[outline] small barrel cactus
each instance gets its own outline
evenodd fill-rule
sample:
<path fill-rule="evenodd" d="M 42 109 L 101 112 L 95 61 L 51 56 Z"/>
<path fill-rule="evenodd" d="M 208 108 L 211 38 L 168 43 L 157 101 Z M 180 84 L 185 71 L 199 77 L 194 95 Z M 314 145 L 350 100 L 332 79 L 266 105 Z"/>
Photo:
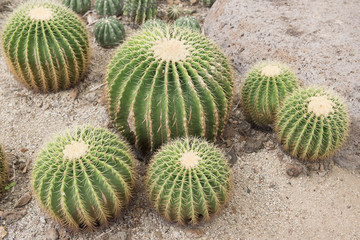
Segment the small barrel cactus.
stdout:
<path fill-rule="evenodd" d="M 201 3 L 202 1 L 204 5 L 208 7 L 210 7 L 214 4 L 216 0 L 201 0 Z"/>
<path fill-rule="evenodd" d="M 0 193 L 2 193 L 3 192 L 6 185 L 8 181 L 9 177 L 9 169 L 5 154 L 3 147 L 0 144 Z"/>
<path fill-rule="evenodd" d="M 257 65 L 249 72 L 241 91 L 241 105 L 247 119 L 258 126 L 262 127 L 266 127 L 274 121 L 276 113 L 279 109 L 280 105 L 284 98 L 298 88 L 298 84 L 295 75 L 285 66 L 281 64 L 273 62 L 265 62 Z"/>
<path fill-rule="evenodd" d="M 124 41 L 125 37 L 125 29 L 123 25 L 121 24 L 119 20 L 114 17 L 107 17 L 101 19 L 96 23 L 94 31 L 94 34 L 97 41 L 102 47 L 113 47 L 118 45 Z"/>
<path fill-rule="evenodd" d="M 84 25 L 78 16 L 72 11 L 63 5 L 46 2 L 37 3 L 32 2 L 24 4 L 17 10 L 13 14 L 6 26 L 2 38 L 2 45 L 4 52 L 5 59 L 16 78 L 28 88 L 41 92 L 57 91 L 67 89 L 77 84 L 84 75 L 89 65 L 89 46 L 88 33 Z"/>
<path fill-rule="evenodd" d="M 91 0 L 63 0 L 62 2 L 63 4 L 71 9 L 77 13 L 82 14 L 83 14 L 90 10 L 91 6 Z"/>
<path fill-rule="evenodd" d="M 153 151 L 161 145 L 170 139 L 183 136 L 200 136 L 212 141 L 221 134 L 228 117 L 231 106 L 233 94 L 233 72 L 227 59 L 215 44 L 203 35 L 185 28 L 166 26 L 165 30 L 157 27 L 143 30 L 122 45 L 109 65 L 106 79 L 108 108 L 111 118 L 115 123 L 120 133 L 139 148 L 143 154 Z"/>
<path fill-rule="evenodd" d="M 201 32 L 201 27 L 199 21 L 192 17 L 181 17 L 175 21 L 174 24 L 175 25 L 181 27 L 186 27 L 191 29 L 195 31 Z"/>
<path fill-rule="evenodd" d="M 349 118 L 347 109 L 343 102 L 332 93 L 318 88 L 310 88 L 299 90 L 285 99 L 277 115 L 277 119 L 275 126 L 278 138 L 285 150 L 289 152 L 293 156 L 305 160 L 316 161 L 333 155 L 343 144 L 348 134 L 349 126 Z"/>
<path fill-rule="evenodd" d="M 167 15 L 170 20 L 175 20 L 177 19 L 183 14 L 179 6 L 175 5 L 171 5 L 171 7 L 170 5 L 167 11 Z"/>
<path fill-rule="evenodd" d="M 109 220 L 117 218 L 122 210 L 129 202 L 134 185 L 134 159 L 129 147 L 114 134 L 100 128 L 90 127 L 81 127 L 72 132 L 59 136 L 52 142 L 48 143 L 38 156 L 32 173 L 33 179 L 33 186 L 34 192 L 40 202 L 43 206 L 52 216 L 63 224 L 75 230 L 91 230 L 107 225 Z"/>
<path fill-rule="evenodd" d="M 121 0 L 96 0 L 95 5 L 95 9 L 97 13 L 101 16 L 118 16 L 122 14 L 123 8 L 123 1 Z"/>
<path fill-rule="evenodd" d="M 231 179 L 231 170 L 221 150 L 203 140 L 195 138 L 190 139 L 176 140 L 165 145 L 153 157 L 147 171 L 146 187 L 150 201 L 157 212 L 168 220 L 182 225 L 189 224 L 196 225 L 199 221 L 203 220 L 207 221 L 223 207 L 229 198 L 232 184 Z"/>
<path fill-rule="evenodd" d="M 165 29 L 167 24 L 162 20 L 158 19 L 150 19 L 145 22 L 145 23 L 141 25 L 141 29 L 143 30 L 144 29 L 150 29 L 154 27 L 156 27 Z"/>
<path fill-rule="evenodd" d="M 140 25 L 144 23 L 147 19 L 152 19 L 156 17 L 157 11 L 157 5 L 156 0 L 125 0 L 124 7 L 124 15 L 129 17 L 135 21 L 135 23 L 136 23 Z"/>

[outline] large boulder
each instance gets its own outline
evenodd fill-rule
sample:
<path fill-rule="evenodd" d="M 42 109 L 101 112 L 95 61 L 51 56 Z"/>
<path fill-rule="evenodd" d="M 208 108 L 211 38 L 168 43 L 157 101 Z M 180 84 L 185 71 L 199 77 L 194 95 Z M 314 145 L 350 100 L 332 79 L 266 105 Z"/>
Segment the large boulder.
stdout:
<path fill-rule="evenodd" d="M 233 62 L 233 66 L 239 73 L 238 87 L 251 66 L 261 60 L 278 60 L 289 64 L 297 74 L 302 85 L 324 86 L 337 92 L 344 97 L 348 105 L 351 116 L 351 129 L 349 138 L 346 144 L 333 159 L 340 165 L 352 169 L 360 169 L 360 44 L 360 20 L 359 16 L 360 6 L 357 0 L 348 0 L 344 1 L 332 0 L 324 1 L 302 0 L 217 0 L 211 9 L 204 22 L 205 33 L 220 45 Z"/>

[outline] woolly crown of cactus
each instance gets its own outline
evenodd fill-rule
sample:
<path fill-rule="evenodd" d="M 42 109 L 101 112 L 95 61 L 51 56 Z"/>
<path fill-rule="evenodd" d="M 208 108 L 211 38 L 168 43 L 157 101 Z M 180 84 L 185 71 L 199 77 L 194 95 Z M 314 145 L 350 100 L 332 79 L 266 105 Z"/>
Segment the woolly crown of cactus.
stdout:
<path fill-rule="evenodd" d="M 6 61 L 15 77 L 28 88 L 41 92 L 57 91 L 67 89 L 78 83 L 84 75 L 88 66 L 89 60 L 89 49 L 88 34 L 86 29 L 82 22 L 74 12 L 62 5 L 49 2 L 30 2 L 20 6 L 13 14 L 6 25 L 2 38 L 2 46 Z"/>
<path fill-rule="evenodd" d="M 34 193 L 45 210 L 61 223 L 75 230 L 91 230 L 108 225 L 109 221 L 118 217 L 130 200 L 134 184 L 134 159 L 129 147 L 114 134 L 100 128 L 90 127 L 81 127 L 72 132 L 67 132 L 63 135 L 58 136 L 54 141 L 48 143 L 39 154 L 36 160 L 32 175 Z"/>
<path fill-rule="evenodd" d="M 207 221 L 221 209 L 228 200 L 232 185 L 231 178 L 231 171 L 222 151 L 204 140 L 195 138 L 181 139 L 175 140 L 165 145 L 154 155 L 148 168 L 146 186 L 149 198 L 153 206 L 157 212 L 168 220 L 182 225 L 187 224 L 197 225 L 201 220 Z"/>
<path fill-rule="evenodd" d="M 145 29 L 122 45 L 109 65 L 106 79 L 108 107 L 111 119 L 115 122 L 119 132 L 144 153 L 154 150 L 170 139 L 182 136 L 201 136 L 213 141 L 220 135 L 228 118 L 231 106 L 233 94 L 233 72 L 227 59 L 215 44 L 203 35 L 185 28 L 166 26 L 166 29 L 156 27 L 149 29 Z"/>
<path fill-rule="evenodd" d="M 284 102 L 277 115 L 275 126 L 278 138 L 285 150 L 289 152 L 293 156 L 305 160 L 315 161 L 332 156 L 335 152 L 339 150 L 342 145 L 345 141 L 349 130 L 349 117 L 347 108 L 340 98 L 333 93 L 319 88 L 299 89 L 284 100 Z"/>

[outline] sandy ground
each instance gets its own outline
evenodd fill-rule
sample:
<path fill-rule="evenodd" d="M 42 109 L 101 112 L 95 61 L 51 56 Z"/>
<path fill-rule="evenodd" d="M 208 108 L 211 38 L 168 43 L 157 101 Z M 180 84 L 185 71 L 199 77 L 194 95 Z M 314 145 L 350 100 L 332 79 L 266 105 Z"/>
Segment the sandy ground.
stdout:
<path fill-rule="evenodd" d="M 0 199 L 0 237 L 4 230 L 8 233 L 5 239 L 102 239 L 255 239 L 360 239 L 360 175 L 358 170 L 349 171 L 333 164 L 332 159 L 321 164 L 301 164 L 281 151 L 272 132 L 265 132 L 252 129 L 244 120 L 236 100 L 227 128 L 218 143 L 227 153 L 234 172 L 234 187 L 231 199 L 226 208 L 209 222 L 196 227 L 182 227 L 168 223 L 156 214 L 151 208 L 145 196 L 143 185 L 146 163 L 137 161 L 138 179 L 135 194 L 132 202 L 121 218 L 107 228 L 93 233 L 74 233 L 60 226 L 40 210 L 38 203 L 33 200 L 23 207 L 14 209 L 14 204 L 30 190 L 31 171 L 36 155 L 44 144 L 58 133 L 75 126 L 89 124 L 112 128 L 103 99 L 103 85 L 104 71 L 115 50 L 104 50 L 92 43 L 92 63 L 88 76 L 78 85 L 78 97 L 73 99 L 74 91 L 70 90 L 55 94 L 37 94 L 27 90 L 15 81 L 5 64 L 2 56 L 0 56 L 0 142 L 4 144 L 12 167 L 12 180 L 17 184 Z M 197 8 L 195 16 L 201 20 L 206 16 L 207 8 Z M 0 24 L 4 25 L 5 17 L 0 17 Z M 129 33 L 134 32 L 127 24 L 126 28 Z M 13 7 L 2 8 L 5 12 Z M 30 167 L 24 172 L 28 162 Z M 13 1 L 15 5 L 21 1 Z"/>

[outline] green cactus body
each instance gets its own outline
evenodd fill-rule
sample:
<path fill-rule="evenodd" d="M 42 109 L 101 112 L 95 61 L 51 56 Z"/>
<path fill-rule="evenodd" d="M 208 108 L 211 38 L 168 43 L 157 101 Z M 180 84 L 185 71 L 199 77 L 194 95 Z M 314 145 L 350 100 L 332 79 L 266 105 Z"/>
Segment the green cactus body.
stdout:
<path fill-rule="evenodd" d="M 147 171 L 146 189 L 151 203 L 158 213 L 168 220 L 182 225 L 189 224 L 196 225 L 202 220 L 207 221 L 223 207 L 228 200 L 232 185 L 231 178 L 231 171 L 225 158 L 221 150 L 203 140 L 194 138 L 173 141 L 162 147 L 153 157 Z"/>
<path fill-rule="evenodd" d="M 316 161 L 331 156 L 342 146 L 348 134 L 349 126 L 349 118 L 347 109 L 343 102 L 332 93 L 320 89 L 312 88 L 301 89 L 285 99 L 277 115 L 277 119 L 275 126 L 278 138 L 285 150 L 289 152 L 293 156 L 305 160 Z"/>
<path fill-rule="evenodd" d="M 171 5 L 171 7 L 170 5 L 167 11 L 167 15 L 170 20 L 175 20 L 177 19 L 183 14 L 179 6 L 175 5 Z"/>
<path fill-rule="evenodd" d="M 11 70 L 18 80 L 28 88 L 41 92 L 57 91 L 67 89 L 77 84 L 83 77 L 89 64 L 89 47 L 88 32 L 78 16 L 69 9 L 63 5 L 44 2 L 45 3 L 27 3 L 16 10 L 5 27 L 2 38 L 2 46 L 5 58 Z"/>
<path fill-rule="evenodd" d="M 141 25 L 141 28 L 142 30 L 146 29 L 150 29 L 154 27 L 162 28 L 165 29 L 167 25 L 163 20 L 157 19 L 150 19 L 145 22 L 145 23 Z"/>
<path fill-rule="evenodd" d="M 83 127 L 57 137 L 53 142 L 48 143 L 38 156 L 32 174 L 33 187 L 35 195 L 46 211 L 63 224 L 75 230 L 92 230 L 107 225 L 109 220 L 117 218 L 130 199 L 134 185 L 134 158 L 129 148 L 124 142 L 120 141 L 116 135 L 100 128 L 88 127 Z"/>
<path fill-rule="evenodd" d="M 108 18 L 103 18 L 98 21 L 95 26 L 94 33 L 96 39 L 100 46 L 105 47 L 113 47 L 118 45 L 124 41 L 125 37 L 125 29 L 123 25 L 121 24 L 119 20 L 114 17 L 106 17 Z"/>
<path fill-rule="evenodd" d="M 62 2 L 63 4 L 71 9 L 77 13 L 82 14 L 83 14 L 90 10 L 91 6 L 91 0 L 63 0 Z"/>
<path fill-rule="evenodd" d="M 189 28 L 193 30 L 201 33 L 202 30 L 201 29 L 200 23 L 195 18 L 191 17 L 182 17 L 178 19 L 174 22 L 174 25 L 181 27 L 185 27 Z"/>
<path fill-rule="evenodd" d="M 9 176 L 9 171 L 8 162 L 7 164 L 5 153 L 3 148 L 0 144 L 0 192 L 1 194 L 4 190 L 4 189 L 8 182 Z"/>
<path fill-rule="evenodd" d="M 258 64 L 249 72 L 241 91 L 241 105 L 247 120 L 261 127 L 266 127 L 273 123 L 276 114 L 284 98 L 298 88 L 298 84 L 295 75 L 285 66 L 281 64 L 272 62 Z"/>
<path fill-rule="evenodd" d="M 123 1 L 121 0 L 96 0 L 95 5 L 95 9 L 97 13 L 101 16 L 119 16 L 122 14 L 123 8 Z"/>
<path fill-rule="evenodd" d="M 201 3 L 202 1 L 204 5 L 208 7 L 210 7 L 214 4 L 216 0 L 201 0 Z"/>
<path fill-rule="evenodd" d="M 120 133 L 139 148 L 143 154 L 154 150 L 170 139 L 183 136 L 200 136 L 213 141 L 221 134 L 228 117 L 231 106 L 233 94 L 233 72 L 227 59 L 217 47 L 203 35 L 185 28 L 166 26 L 165 29 L 155 27 L 149 30 L 145 29 L 122 45 L 110 63 L 106 80 L 108 107 L 111 119 L 115 122 Z"/>
<path fill-rule="evenodd" d="M 125 0 L 124 9 L 124 15 L 129 17 L 135 21 L 135 23 L 139 24 L 140 25 L 144 23 L 147 19 L 152 19 L 156 17 L 157 9 L 157 7 L 156 0 Z"/>

